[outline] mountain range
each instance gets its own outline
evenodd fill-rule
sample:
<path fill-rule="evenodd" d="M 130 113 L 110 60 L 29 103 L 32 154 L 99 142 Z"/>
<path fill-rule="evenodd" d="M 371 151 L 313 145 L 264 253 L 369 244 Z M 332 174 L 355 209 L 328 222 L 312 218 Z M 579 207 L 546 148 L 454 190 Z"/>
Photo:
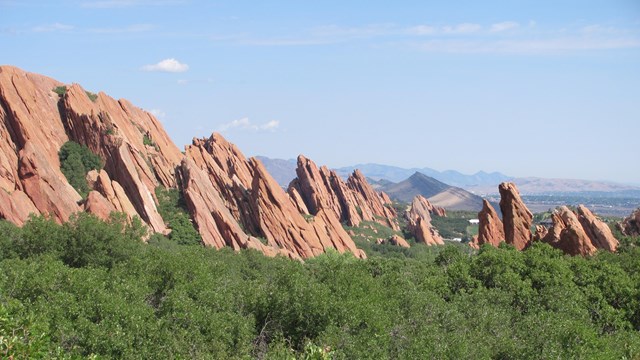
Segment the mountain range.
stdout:
<path fill-rule="evenodd" d="M 514 182 L 518 187 L 523 195 L 530 195 L 564 193 L 621 193 L 637 197 L 640 187 L 636 186 L 606 181 L 594 181 L 590 180 L 525 177 L 519 178 L 506 175 L 499 172 L 489 172 L 480 171 L 474 174 L 464 174 L 454 170 L 438 171 L 427 167 L 421 168 L 407 168 L 371 163 L 343 167 L 335 169 L 336 173 L 344 178 L 355 169 L 358 169 L 374 184 L 389 186 L 388 182 L 397 183 L 404 181 L 416 173 L 420 173 L 451 186 L 461 188 L 475 194 L 482 195 L 497 195 L 499 183 L 506 181 Z M 295 160 L 272 159 L 267 157 L 260 156 L 258 157 L 273 174 L 282 186 L 287 186 L 288 182 L 295 177 Z"/>

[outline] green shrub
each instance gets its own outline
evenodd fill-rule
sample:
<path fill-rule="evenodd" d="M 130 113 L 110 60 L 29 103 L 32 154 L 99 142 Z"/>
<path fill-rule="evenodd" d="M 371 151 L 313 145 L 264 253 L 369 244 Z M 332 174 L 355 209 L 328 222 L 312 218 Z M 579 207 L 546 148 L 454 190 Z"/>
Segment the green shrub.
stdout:
<path fill-rule="evenodd" d="M 67 91 L 67 87 L 65 86 L 58 86 L 51 91 L 53 91 L 61 97 L 65 95 Z"/>
<path fill-rule="evenodd" d="M 166 189 L 160 186 L 156 188 L 155 192 L 159 203 L 158 207 L 158 211 L 170 229 L 172 230 L 168 237 L 173 241 L 181 245 L 192 245 L 201 244 L 202 240 L 200 235 L 191 221 L 182 192 L 177 189 Z"/>
<path fill-rule="evenodd" d="M 89 190 L 86 178 L 87 173 L 91 170 L 99 170 L 103 167 L 102 159 L 97 155 L 91 152 L 88 147 L 84 146 L 72 141 L 67 141 L 61 148 L 59 152 L 59 157 L 61 170 L 69 182 L 78 192 L 83 198 L 87 196 Z"/>
<path fill-rule="evenodd" d="M 85 92 L 87 96 L 92 102 L 96 102 L 98 95 L 94 93 L 87 91 L 85 91 Z"/>

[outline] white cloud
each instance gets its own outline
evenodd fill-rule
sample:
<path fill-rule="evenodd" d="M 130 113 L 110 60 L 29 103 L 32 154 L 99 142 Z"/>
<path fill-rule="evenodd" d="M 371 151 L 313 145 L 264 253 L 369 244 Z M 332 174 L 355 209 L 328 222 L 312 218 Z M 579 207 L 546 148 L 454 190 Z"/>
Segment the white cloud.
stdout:
<path fill-rule="evenodd" d="M 413 35 L 431 35 L 436 33 L 437 31 L 436 27 L 425 25 L 419 25 L 407 29 L 407 33 Z"/>
<path fill-rule="evenodd" d="M 125 27 L 113 28 L 97 28 L 89 29 L 89 32 L 107 34 L 130 33 L 143 32 L 151 30 L 155 27 L 150 24 L 134 24 Z"/>
<path fill-rule="evenodd" d="M 245 118 L 234 120 L 228 123 L 223 124 L 217 128 L 218 131 L 223 132 L 232 129 L 236 129 L 254 131 L 275 131 L 279 126 L 279 121 L 275 120 L 272 120 L 263 124 L 252 124 L 246 116 Z"/>
<path fill-rule="evenodd" d="M 470 23 L 463 23 L 453 26 L 444 26 L 442 29 L 444 33 L 451 34 L 466 34 L 479 32 L 482 28 L 482 26 L 478 24 Z"/>
<path fill-rule="evenodd" d="M 73 30 L 75 26 L 59 23 L 53 23 L 55 24 L 51 24 L 41 25 L 33 28 L 32 31 L 37 32 L 47 32 L 62 31 L 66 31 Z"/>
<path fill-rule="evenodd" d="M 181 63 L 177 60 L 173 58 L 169 58 L 161 61 L 156 64 L 146 65 L 142 67 L 142 70 L 147 71 L 172 72 L 186 72 L 190 67 L 186 64 Z"/>
<path fill-rule="evenodd" d="M 423 42 L 418 45 L 421 50 L 430 52 L 451 53 L 491 53 L 514 54 L 542 54 L 584 51 L 606 50 L 630 48 L 640 48 L 640 39 L 631 38 L 609 39 L 598 39 L 579 37 L 563 37 L 561 38 L 510 40 L 509 41 L 497 40 L 474 41 L 468 40 L 435 40 Z"/>
<path fill-rule="evenodd" d="M 156 118 L 160 118 L 161 119 L 166 117 L 166 112 L 160 109 L 150 109 L 148 112 L 155 116 Z"/>
<path fill-rule="evenodd" d="M 519 27 L 519 23 L 512 21 L 504 21 L 506 22 L 495 23 L 491 25 L 490 32 L 501 32 L 513 29 Z"/>

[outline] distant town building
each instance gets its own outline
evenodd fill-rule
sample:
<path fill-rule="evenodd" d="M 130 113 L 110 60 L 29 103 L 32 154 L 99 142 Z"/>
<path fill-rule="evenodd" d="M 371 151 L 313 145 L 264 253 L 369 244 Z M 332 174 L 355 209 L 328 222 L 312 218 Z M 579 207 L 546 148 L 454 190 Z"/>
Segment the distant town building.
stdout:
<path fill-rule="evenodd" d="M 452 238 L 451 241 L 460 242 L 463 240 L 460 238 Z"/>
<path fill-rule="evenodd" d="M 467 221 L 471 224 L 479 224 L 479 219 L 470 219 Z"/>

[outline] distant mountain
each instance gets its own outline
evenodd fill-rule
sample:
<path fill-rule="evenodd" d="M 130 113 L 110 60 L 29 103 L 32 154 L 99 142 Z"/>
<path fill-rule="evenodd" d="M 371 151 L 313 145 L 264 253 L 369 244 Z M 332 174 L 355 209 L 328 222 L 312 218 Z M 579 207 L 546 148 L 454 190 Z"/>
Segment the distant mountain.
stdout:
<path fill-rule="evenodd" d="M 496 186 L 501 182 L 512 179 L 509 176 L 496 172 L 489 173 L 481 171 L 471 175 L 464 174 L 454 170 L 447 170 L 442 172 L 429 168 L 411 168 L 409 169 L 379 164 L 367 163 L 344 167 L 335 170 L 342 178 L 347 176 L 356 168 L 368 177 L 375 180 L 384 179 L 394 182 L 399 182 L 405 180 L 413 174 L 417 172 L 424 174 L 447 184 L 464 188 L 474 186 Z"/>
<path fill-rule="evenodd" d="M 635 186 L 602 181 L 596 181 L 573 179 L 558 179 L 546 178 L 529 177 L 525 178 L 515 178 L 511 180 L 517 185 L 521 194 L 526 195 L 542 195 L 565 194 L 574 193 L 572 194 L 586 193 L 590 194 L 597 193 L 606 193 L 610 195 L 616 195 L 616 194 L 633 197 L 640 191 L 640 187 Z M 485 186 L 474 186 L 466 187 L 468 190 L 478 194 L 497 194 L 497 186 Z"/>
<path fill-rule="evenodd" d="M 256 156 L 256 158 L 260 160 L 268 171 L 281 187 L 286 188 L 289 184 L 296 176 L 296 170 L 297 164 L 295 159 L 290 159 L 286 160 L 282 159 L 274 159 L 263 156 Z"/>
<path fill-rule="evenodd" d="M 482 207 L 482 198 L 467 191 L 461 188 L 448 185 L 432 177 L 426 175 L 419 172 L 416 172 L 405 180 L 398 183 L 390 184 L 381 187 L 380 189 L 386 192 L 391 198 L 409 203 L 417 195 L 421 195 L 425 197 L 434 205 L 446 208 L 448 210 L 462 210 L 479 211 Z"/>

